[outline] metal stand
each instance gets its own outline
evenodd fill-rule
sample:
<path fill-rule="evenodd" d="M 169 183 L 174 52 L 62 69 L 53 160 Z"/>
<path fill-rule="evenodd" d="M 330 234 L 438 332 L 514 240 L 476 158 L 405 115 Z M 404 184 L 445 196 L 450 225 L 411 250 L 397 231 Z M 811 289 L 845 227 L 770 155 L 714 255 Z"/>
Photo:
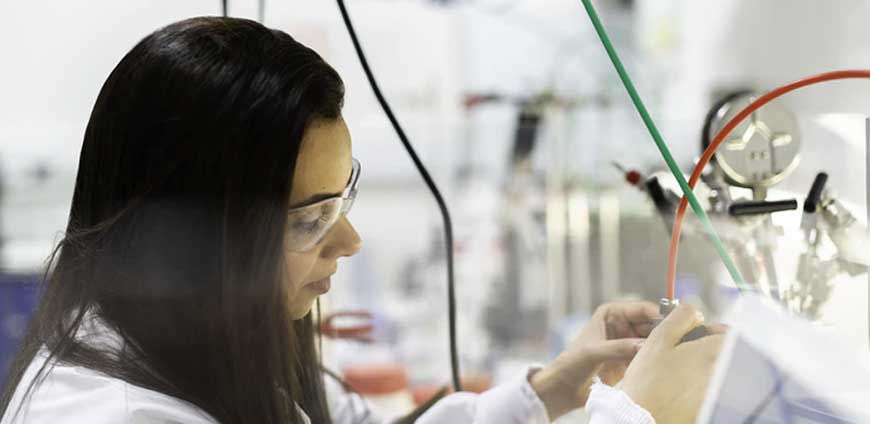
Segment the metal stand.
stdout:
<path fill-rule="evenodd" d="M 865 119 L 865 188 L 866 192 L 865 203 L 865 207 L 867 218 L 866 224 L 870 229 L 870 117 Z M 868 273 L 868 305 L 867 309 L 868 317 L 868 346 L 870 346 L 870 273 Z"/>

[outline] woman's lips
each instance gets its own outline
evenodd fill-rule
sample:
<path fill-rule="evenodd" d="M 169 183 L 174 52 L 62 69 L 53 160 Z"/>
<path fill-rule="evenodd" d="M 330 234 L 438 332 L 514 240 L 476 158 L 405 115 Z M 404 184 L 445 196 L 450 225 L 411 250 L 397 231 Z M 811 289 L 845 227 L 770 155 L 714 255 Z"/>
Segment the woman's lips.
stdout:
<path fill-rule="evenodd" d="M 331 285 L 331 278 L 328 277 L 308 284 L 307 283 L 306 287 L 319 294 L 323 294 L 327 293 L 330 289 Z"/>

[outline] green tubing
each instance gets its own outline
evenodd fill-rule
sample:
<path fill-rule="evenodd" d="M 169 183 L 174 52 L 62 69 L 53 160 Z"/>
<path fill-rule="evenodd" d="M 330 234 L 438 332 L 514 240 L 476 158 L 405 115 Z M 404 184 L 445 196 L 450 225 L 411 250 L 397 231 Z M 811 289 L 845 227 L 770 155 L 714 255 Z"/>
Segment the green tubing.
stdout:
<path fill-rule="evenodd" d="M 721 240 L 715 231 L 707 215 L 698 202 L 683 174 L 674 160 L 669 150 L 619 58 L 590 0 L 581 0 L 592 23 L 601 41 L 633 103 L 650 133 L 657 147 L 664 159 L 668 167 L 675 177 L 693 210 L 701 221 L 708 236 L 715 246 L 716 250 L 734 282 L 740 290 L 748 289 L 742 276 L 733 261 L 728 254 Z"/>

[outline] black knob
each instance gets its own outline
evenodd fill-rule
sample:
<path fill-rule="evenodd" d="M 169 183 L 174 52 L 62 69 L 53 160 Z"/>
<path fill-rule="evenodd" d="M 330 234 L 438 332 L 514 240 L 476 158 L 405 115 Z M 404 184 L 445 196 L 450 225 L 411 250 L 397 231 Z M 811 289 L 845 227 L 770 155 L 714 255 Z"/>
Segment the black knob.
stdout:
<path fill-rule="evenodd" d="M 819 172 L 815 178 L 808 195 L 804 203 L 803 209 L 805 213 L 815 213 L 820 202 L 823 190 L 828 178 L 827 174 L 823 172 Z"/>

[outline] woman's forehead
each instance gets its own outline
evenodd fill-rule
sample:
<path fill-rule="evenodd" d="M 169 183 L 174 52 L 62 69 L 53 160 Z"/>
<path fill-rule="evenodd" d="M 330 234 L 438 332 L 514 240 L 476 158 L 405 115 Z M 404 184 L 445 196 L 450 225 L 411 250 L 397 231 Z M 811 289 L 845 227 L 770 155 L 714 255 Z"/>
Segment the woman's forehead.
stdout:
<path fill-rule="evenodd" d="M 310 197 L 326 193 L 341 193 L 347 184 L 352 168 L 351 142 L 349 132 L 342 118 L 332 120 L 319 120 L 311 124 L 305 133 L 297 161 L 290 201 L 291 205 L 296 205 L 304 202 Z"/>

